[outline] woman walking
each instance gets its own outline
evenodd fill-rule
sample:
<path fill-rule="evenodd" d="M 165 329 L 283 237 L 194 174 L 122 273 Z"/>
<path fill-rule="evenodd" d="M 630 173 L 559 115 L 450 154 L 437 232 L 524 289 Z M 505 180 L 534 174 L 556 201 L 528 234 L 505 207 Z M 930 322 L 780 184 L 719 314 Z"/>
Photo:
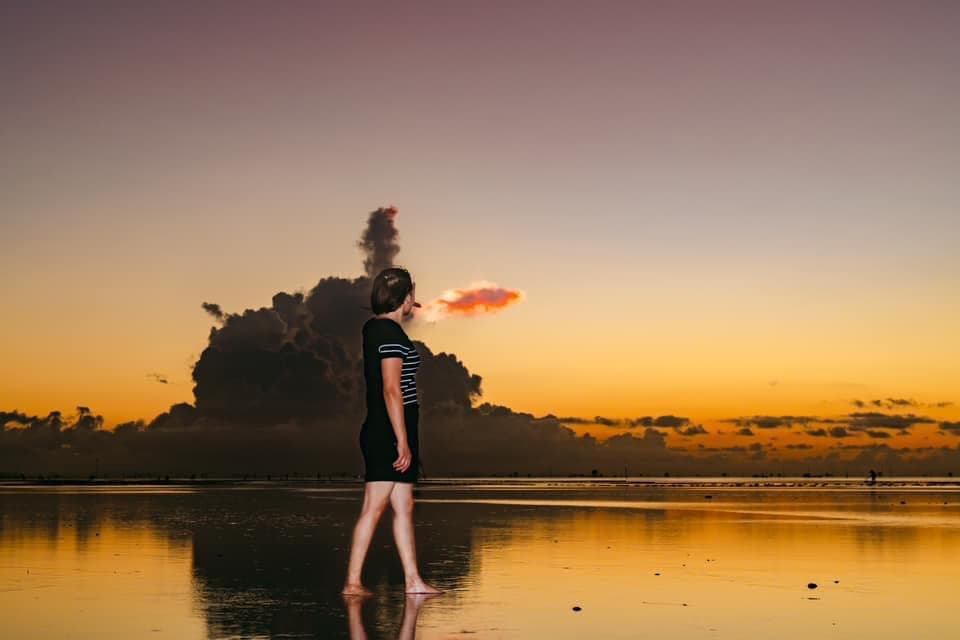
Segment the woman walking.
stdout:
<path fill-rule="evenodd" d="M 415 379 L 421 358 L 401 325 L 420 304 L 415 301 L 415 285 L 407 269 L 392 267 L 383 270 L 374 278 L 371 295 L 371 309 L 375 315 L 364 323 L 362 330 L 367 415 L 360 431 L 359 442 L 365 465 L 365 491 L 360 515 L 354 529 L 345 585 L 342 591 L 343 595 L 368 595 L 373 593 L 362 585 L 361 576 L 363 563 L 376 526 L 388 503 L 394 510 L 393 531 L 405 575 L 405 593 L 438 593 L 442 591 L 426 583 L 420 575 L 416 561 L 413 520 L 413 486 L 418 477 L 419 461 L 418 419 L 420 413 Z"/>

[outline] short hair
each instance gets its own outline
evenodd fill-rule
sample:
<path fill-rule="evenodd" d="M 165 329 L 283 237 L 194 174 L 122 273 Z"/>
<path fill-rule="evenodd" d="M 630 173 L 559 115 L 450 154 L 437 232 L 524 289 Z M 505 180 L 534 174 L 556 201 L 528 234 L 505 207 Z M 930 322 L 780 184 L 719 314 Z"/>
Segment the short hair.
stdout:
<path fill-rule="evenodd" d="M 401 306 L 406 297 L 414 289 L 414 283 L 408 270 L 404 268 L 395 266 L 384 269 L 377 274 L 373 281 L 370 299 L 370 306 L 374 314 L 379 314 L 393 311 Z"/>

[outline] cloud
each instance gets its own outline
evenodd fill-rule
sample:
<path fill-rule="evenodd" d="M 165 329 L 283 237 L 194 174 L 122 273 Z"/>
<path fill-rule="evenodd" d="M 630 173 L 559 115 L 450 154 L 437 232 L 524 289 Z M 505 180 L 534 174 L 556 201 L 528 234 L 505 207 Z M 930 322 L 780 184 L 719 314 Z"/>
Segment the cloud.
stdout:
<path fill-rule="evenodd" d="M 456 316 L 473 316 L 483 313 L 495 313 L 501 311 L 522 301 L 527 297 L 524 291 L 513 289 L 509 289 L 488 281 L 479 281 L 462 288 L 449 289 L 436 298 L 423 305 L 422 314 L 426 321 L 433 322 Z"/>
<path fill-rule="evenodd" d="M 399 233 L 395 223 L 395 219 L 398 213 L 398 208 L 391 206 L 379 208 L 369 214 L 366 227 L 357 245 L 365 254 L 363 265 L 366 276 L 371 279 L 382 270 L 394 266 L 394 260 L 400 250 L 398 241 Z"/>
<path fill-rule="evenodd" d="M 683 426 L 690 424 L 690 418 L 669 415 L 657 416 L 659 417 L 647 416 L 635 418 L 612 418 L 601 416 L 588 417 L 568 416 L 556 418 L 559 422 L 566 424 L 595 424 L 606 427 L 632 429 L 640 427 L 658 427 L 676 430 Z M 546 417 L 555 417 L 552 413 Z"/>
<path fill-rule="evenodd" d="M 688 427 L 674 427 L 674 430 L 678 433 L 684 436 L 691 436 L 706 435 L 709 433 L 703 426 L 698 424 L 699 425 L 692 425 Z"/>
<path fill-rule="evenodd" d="M 690 418 L 671 415 L 663 415 L 653 419 L 652 426 L 673 428 L 674 430 L 690 423 Z"/>
<path fill-rule="evenodd" d="M 209 342 L 193 368 L 196 417 L 230 424 L 260 426 L 292 422 L 306 424 L 321 419 L 356 423 L 364 408 L 360 329 L 369 312 L 370 276 L 391 265 L 400 250 L 395 223 L 397 208 L 388 206 L 371 212 L 357 245 L 366 252 L 362 262 L 367 275 L 354 278 L 324 277 L 308 292 L 277 292 L 270 305 L 237 313 L 225 313 L 214 303 L 204 303 L 204 309 L 214 309 L 223 326 L 210 328 Z M 481 377 L 471 373 L 453 354 L 433 354 L 423 342 L 414 341 L 423 361 L 419 373 L 423 393 L 420 404 L 467 408 L 480 394 Z"/>
<path fill-rule="evenodd" d="M 947 434 L 947 433 L 960 436 L 960 422 L 945 422 L 947 421 L 939 423 L 939 431 L 942 433 Z"/>
<path fill-rule="evenodd" d="M 932 418 L 910 414 L 903 415 L 893 414 L 886 414 L 875 412 L 858 412 L 847 414 L 847 427 L 853 431 L 867 431 L 873 429 L 890 429 L 905 432 L 915 425 L 936 422 Z"/>
<path fill-rule="evenodd" d="M 942 401 L 924 404 L 913 399 L 888 397 L 883 399 L 874 399 L 866 401 L 855 399 L 851 400 L 851 404 L 859 408 L 865 408 L 869 406 L 874 406 L 879 408 L 892 409 L 907 407 L 918 407 L 941 408 L 952 406 L 954 402 L 948 401 Z"/>
<path fill-rule="evenodd" d="M 225 314 L 221 308 L 219 304 L 213 303 L 203 302 L 201 304 L 201 308 L 208 312 L 210 315 L 219 321 L 223 321 L 225 318 Z"/>
<path fill-rule="evenodd" d="M 88 474 L 98 467 L 109 474 L 278 474 L 290 472 L 357 475 L 363 470 L 357 439 L 365 411 L 359 328 L 368 316 L 370 275 L 393 263 L 400 251 L 394 206 L 372 211 L 357 245 L 364 250 L 364 274 L 354 278 L 322 277 L 309 291 L 277 292 L 265 306 L 229 313 L 214 302 L 204 301 L 200 308 L 216 321 L 192 367 L 193 402 L 177 402 L 153 418 L 134 420 L 105 431 L 103 418 L 84 405 L 68 416 L 54 410 L 41 417 L 15 410 L 0 412 L 0 472 L 19 474 Z M 421 340 L 413 340 L 422 360 L 418 378 L 421 395 L 421 452 L 426 476 L 512 473 L 622 472 L 626 466 L 633 475 L 692 474 L 829 471 L 888 461 L 902 472 L 957 467 L 958 449 L 941 449 L 907 459 L 888 449 L 865 449 L 852 462 L 839 447 L 801 459 L 772 460 L 759 442 L 747 447 L 668 447 L 668 435 L 705 436 L 709 431 L 689 418 L 670 414 L 632 418 L 536 416 L 482 401 L 482 379 L 452 353 L 434 352 Z M 887 416 L 863 413 L 837 420 L 835 428 L 804 431 L 812 436 L 846 437 L 854 428 L 876 433 L 931 421 L 921 416 Z M 834 421 L 806 416 L 754 416 L 734 419 L 743 436 L 749 431 Z M 601 441 L 587 433 L 579 435 L 564 423 L 630 429 Z M 957 423 L 941 422 L 941 432 L 958 433 Z M 167 378 L 161 374 L 147 374 L 162 383 Z"/>
<path fill-rule="evenodd" d="M 787 415 L 781 416 L 759 415 L 723 419 L 722 421 L 733 423 L 741 427 L 755 427 L 762 429 L 789 428 L 796 424 L 803 425 L 813 422 L 824 422 L 824 419 L 811 416 L 795 416 Z"/>
<path fill-rule="evenodd" d="M 960 447 L 936 449 L 924 456 L 907 458 L 891 449 L 878 449 L 872 445 L 842 445 L 823 453 L 797 459 L 772 459 L 758 447 L 699 447 L 693 452 L 667 446 L 665 432 L 649 426 L 640 433 L 620 433 L 602 442 L 587 434 L 579 436 L 553 418 L 539 417 L 484 402 L 468 411 L 453 411 L 437 408 L 422 413 L 420 441 L 426 477 L 499 473 L 562 474 L 600 469 L 604 474 L 620 474 L 626 466 L 631 474 L 658 475 L 777 472 L 799 474 L 812 470 L 835 473 L 893 464 L 899 473 L 945 473 L 960 466 Z M 199 420 L 195 411 L 183 406 L 172 406 L 168 424 L 147 425 L 140 421 L 125 423 L 112 432 L 102 430 L 98 417 L 84 412 L 68 419 L 56 412 L 42 418 L 13 411 L 2 416 L 5 425 L 11 417 L 30 428 L 0 430 L 0 469 L 9 473 L 90 473 L 98 458 L 101 470 L 113 473 L 190 474 L 285 473 L 357 474 L 363 471 L 356 443 L 357 425 L 321 419 L 310 425 L 290 423 L 251 428 Z M 785 445 L 795 451 L 810 450 L 799 442 Z M 840 456 L 843 451 L 861 452 L 854 458 Z"/>

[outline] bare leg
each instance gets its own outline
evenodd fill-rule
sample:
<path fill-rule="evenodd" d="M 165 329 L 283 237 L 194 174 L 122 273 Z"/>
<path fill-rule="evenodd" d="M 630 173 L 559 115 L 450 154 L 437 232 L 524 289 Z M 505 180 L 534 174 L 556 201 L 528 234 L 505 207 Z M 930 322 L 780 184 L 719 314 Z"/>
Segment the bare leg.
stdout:
<path fill-rule="evenodd" d="M 440 590 L 424 582 L 417 567 L 413 523 L 412 519 L 413 505 L 412 483 L 396 482 L 390 494 L 390 502 L 394 511 L 393 530 L 398 550 L 405 574 L 405 593 L 441 593 Z"/>
<path fill-rule="evenodd" d="M 374 532 L 381 516 L 386 508 L 392 488 L 395 483 L 390 481 L 365 482 L 365 492 L 360 516 L 354 528 L 350 555 L 345 585 L 342 593 L 346 595 L 369 595 L 373 593 L 364 587 L 361 582 L 362 566 Z"/>

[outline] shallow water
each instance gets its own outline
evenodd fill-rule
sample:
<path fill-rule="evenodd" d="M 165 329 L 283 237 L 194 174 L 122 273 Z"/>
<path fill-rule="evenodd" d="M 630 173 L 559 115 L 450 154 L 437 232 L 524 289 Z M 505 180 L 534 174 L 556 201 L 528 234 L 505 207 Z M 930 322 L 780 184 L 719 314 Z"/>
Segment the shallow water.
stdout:
<path fill-rule="evenodd" d="M 417 549 L 424 576 L 447 593 L 418 602 L 403 597 L 403 574 L 392 539 L 389 510 L 381 522 L 368 557 L 363 580 L 376 594 L 352 609 L 339 595 L 363 485 L 320 483 L 154 486 L 0 486 L 0 636 L 14 638 L 352 637 L 393 638 L 415 626 L 417 638 L 949 638 L 960 634 L 954 603 L 960 586 L 960 487 L 954 484 L 865 487 L 858 483 L 801 481 L 791 486 L 699 479 L 695 482 L 621 483 L 606 481 L 462 481 L 418 486 L 416 516 Z"/>

